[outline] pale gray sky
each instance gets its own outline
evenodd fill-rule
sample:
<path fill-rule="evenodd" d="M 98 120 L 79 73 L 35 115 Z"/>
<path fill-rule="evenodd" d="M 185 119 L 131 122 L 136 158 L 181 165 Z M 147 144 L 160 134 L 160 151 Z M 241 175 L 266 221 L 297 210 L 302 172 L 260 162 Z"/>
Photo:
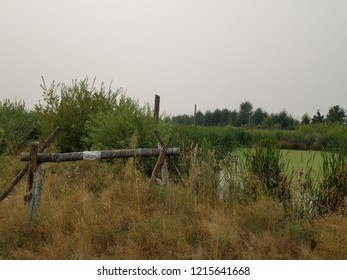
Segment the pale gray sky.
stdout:
<path fill-rule="evenodd" d="M 92 80 L 96 76 L 99 82 L 104 81 L 107 85 L 113 80 L 113 89 L 123 87 L 129 96 L 139 100 L 142 105 L 147 102 L 153 104 L 155 94 L 161 95 L 161 112 L 168 114 L 192 114 L 195 103 L 202 112 L 219 108 L 238 109 L 240 102 L 247 101 L 271 113 L 285 109 L 296 118 L 307 112 L 312 116 L 319 108 L 324 115 L 330 106 L 339 105 L 347 109 L 347 0 L 143 0 L 0 0 L 0 99 L 23 99 L 30 108 L 41 99 L 41 75 L 49 82 L 54 81 L 69 83 L 74 79 L 82 79 L 87 76 Z"/>

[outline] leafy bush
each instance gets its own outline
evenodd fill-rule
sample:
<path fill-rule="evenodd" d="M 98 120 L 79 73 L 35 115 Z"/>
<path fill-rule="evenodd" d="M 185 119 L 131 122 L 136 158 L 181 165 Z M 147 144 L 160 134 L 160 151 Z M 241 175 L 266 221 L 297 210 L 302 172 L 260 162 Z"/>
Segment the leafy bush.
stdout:
<path fill-rule="evenodd" d="M 0 102 L 0 152 L 3 153 L 15 154 L 22 150 L 23 146 L 31 140 L 36 140 L 40 133 L 37 116 L 35 112 L 29 111 L 26 108 L 24 102 L 20 101 L 11 102 L 10 100 L 5 100 L 2 102 Z"/>
<path fill-rule="evenodd" d="M 86 124 L 94 118 L 96 114 L 101 113 L 112 112 L 115 108 L 117 104 L 116 98 L 122 90 L 120 88 L 114 93 L 110 88 L 107 92 L 103 84 L 98 91 L 95 87 L 95 78 L 91 86 L 87 78 L 81 81 L 74 80 L 71 85 L 57 84 L 53 81 L 49 87 L 46 86 L 44 79 L 41 86 L 43 90 L 43 98 L 46 103 L 44 106 L 40 103 L 36 108 L 37 112 L 39 113 L 44 136 L 47 136 L 55 127 L 59 126 L 62 130 L 58 137 L 58 147 L 61 152 L 67 152 L 85 149 L 89 148 L 83 140 L 87 133 L 86 128 Z M 60 88 L 60 95 L 56 93 Z"/>
<path fill-rule="evenodd" d="M 86 146 L 90 146 L 94 149 L 118 149 L 135 148 L 139 147 L 143 148 L 152 147 L 156 147 L 156 143 L 153 131 L 154 125 L 154 120 L 152 112 L 148 105 L 141 107 L 138 102 L 122 94 L 119 99 L 115 102 L 113 110 L 109 111 L 100 111 L 92 115 L 92 117 L 87 122 L 85 128 L 86 130 L 86 134 L 83 140 Z"/>
<path fill-rule="evenodd" d="M 149 106 L 149 105 L 140 106 L 138 101 L 121 94 L 117 100 L 113 110 L 112 111 L 100 112 L 93 114 L 92 118 L 86 123 L 86 135 L 83 139 L 86 146 L 91 147 L 91 149 L 124 149 L 147 148 L 156 148 L 158 141 L 155 137 L 153 131 L 156 125 L 153 116 L 153 112 Z M 156 158 L 149 158 L 143 157 L 136 159 L 136 164 L 139 169 L 148 175 L 150 175 L 155 164 Z M 167 143 L 165 137 L 163 137 L 166 144 Z"/>

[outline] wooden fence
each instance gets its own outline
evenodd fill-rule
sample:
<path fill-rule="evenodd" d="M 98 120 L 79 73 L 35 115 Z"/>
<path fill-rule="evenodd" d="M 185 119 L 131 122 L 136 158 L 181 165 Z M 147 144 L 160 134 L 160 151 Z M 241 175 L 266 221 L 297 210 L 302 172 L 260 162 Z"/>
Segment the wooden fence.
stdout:
<path fill-rule="evenodd" d="M 66 153 L 44 153 L 44 151 L 50 144 L 59 132 L 61 128 L 57 127 L 52 133 L 40 146 L 38 142 L 32 142 L 30 145 L 30 152 L 21 154 L 21 161 L 27 161 L 28 163 L 17 175 L 12 181 L 4 193 L 0 194 L 0 202 L 13 191 L 17 183 L 28 173 L 28 186 L 27 193 L 24 198 L 25 202 L 29 203 L 29 217 L 30 222 L 38 209 L 40 202 L 43 185 L 43 178 L 45 174 L 44 162 L 64 162 L 86 160 L 110 159 L 117 158 L 142 157 L 158 157 L 157 161 L 152 173 L 148 186 L 156 182 L 164 186 L 168 181 L 169 176 L 165 156 L 175 156 L 180 155 L 180 149 L 176 147 L 172 148 L 167 148 L 164 143 L 158 131 L 155 128 L 154 132 L 158 140 L 158 148 L 146 148 L 134 149 L 112 150 L 89 151 Z M 159 118 L 159 107 L 160 97 L 155 95 L 155 108 L 154 116 L 157 122 Z M 184 185 L 182 177 L 174 162 L 172 165 L 182 184 Z M 161 178 L 156 177 L 161 169 Z"/>
<path fill-rule="evenodd" d="M 25 201 L 29 203 L 29 218 L 31 221 L 39 206 L 43 187 L 43 178 L 45 174 L 44 162 L 65 162 L 85 160 L 111 159 L 116 158 L 145 157 L 159 157 L 153 170 L 149 185 L 152 185 L 155 181 L 163 185 L 167 185 L 169 176 L 168 171 L 163 170 L 162 179 L 156 177 L 163 165 L 164 159 L 167 156 L 175 156 L 180 155 L 180 148 L 167 148 L 163 144 L 161 148 L 144 148 L 136 149 L 114 150 L 86 151 L 82 152 L 62 153 L 40 153 L 39 144 L 37 141 L 30 144 L 30 153 L 21 153 L 21 161 L 28 161 L 28 191 L 24 198 Z M 182 179 L 177 167 L 173 164 L 176 172 L 180 179 Z M 160 137 L 159 132 L 155 129 L 155 133 L 160 141 L 162 141 Z"/>

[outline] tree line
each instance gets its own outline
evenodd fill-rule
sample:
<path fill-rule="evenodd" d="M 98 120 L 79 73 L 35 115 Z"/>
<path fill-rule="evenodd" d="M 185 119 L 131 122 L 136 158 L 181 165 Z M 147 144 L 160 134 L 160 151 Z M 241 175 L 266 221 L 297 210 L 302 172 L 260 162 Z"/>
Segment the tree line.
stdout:
<path fill-rule="evenodd" d="M 148 104 L 141 106 L 138 101 L 126 96 L 120 87 L 115 91 L 106 88 L 103 83 L 99 88 L 95 88 L 95 80 L 91 82 L 86 78 L 80 81 L 75 80 L 70 84 L 52 83 L 47 85 L 43 78 L 41 83 L 43 102 L 38 104 L 33 110 L 28 110 L 23 101 L 15 101 L 5 100 L 0 103 L 0 154 L 17 154 L 22 151 L 30 141 L 42 141 L 58 126 L 62 128 L 55 142 L 55 150 L 62 152 L 66 152 L 96 149 L 119 149 L 141 147 L 154 147 L 158 144 L 152 130 L 156 125 L 153 116 L 153 110 Z M 281 147 L 295 149 L 318 149 L 329 146 L 340 147 L 342 143 L 346 144 L 346 111 L 338 105 L 331 107 L 327 115 L 322 115 L 319 110 L 312 118 L 305 114 L 300 121 L 294 118 L 284 110 L 279 113 L 269 114 L 261 108 L 253 109 L 253 105 L 248 101 L 240 104 L 239 110 L 218 109 L 204 113 L 199 111 L 195 116 L 184 115 L 164 118 L 159 124 L 164 132 L 165 141 L 173 145 L 182 145 L 182 141 L 186 143 L 194 142 L 205 148 L 220 146 L 220 151 L 230 151 L 236 144 L 246 145 L 252 143 L 263 137 L 264 130 L 256 129 L 249 130 L 244 128 L 266 128 L 270 137 L 277 140 Z M 322 124 L 317 127 L 310 124 Z M 295 134 L 291 133 L 291 129 L 295 129 Z M 190 125 L 197 124 L 193 129 Z"/>
<path fill-rule="evenodd" d="M 317 110 L 316 114 L 311 117 L 306 113 L 301 117 L 301 120 L 296 119 L 285 110 L 278 113 L 269 113 L 259 107 L 254 110 L 251 102 L 246 101 L 241 103 L 238 110 L 220 109 L 215 109 L 213 112 L 209 110 L 204 113 L 198 111 L 195 116 L 186 114 L 169 117 L 165 119 L 167 121 L 186 125 L 215 126 L 221 126 L 248 127 L 266 129 L 285 129 L 289 130 L 294 129 L 297 125 L 302 124 L 306 125 L 329 122 L 332 123 L 338 123 L 347 125 L 347 111 L 339 105 L 331 106 L 326 116 L 322 115 L 319 109 Z"/>

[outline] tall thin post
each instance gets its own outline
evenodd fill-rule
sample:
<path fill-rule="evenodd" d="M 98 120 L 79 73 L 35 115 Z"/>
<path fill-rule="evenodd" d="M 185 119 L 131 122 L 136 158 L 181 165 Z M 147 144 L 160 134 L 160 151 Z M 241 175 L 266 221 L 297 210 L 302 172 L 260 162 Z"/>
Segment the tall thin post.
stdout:
<path fill-rule="evenodd" d="M 197 118 L 196 120 L 197 116 L 196 109 L 197 109 L 197 105 L 195 103 L 194 110 L 194 124 L 195 126 L 197 122 Z"/>
<path fill-rule="evenodd" d="M 159 118 L 160 102 L 160 97 L 159 95 L 155 95 L 155 99 L 154 114 L 154 118 L 157 124 L 158 120 L 159 122 Z"/>
<path fill-rule="evenodd" d="M 159 150 L 160 148 L 160 153 L 156 164 L 152 173 L 151 178 L 149 183 L 149 187 L 154 181 L 160 182 L 161 185 L 165 185 L 168 181 L 168 167 L 167 163 L 165 159 L 166 151 L 166 147 L 163 142 L 157 129 L 155 129 L 154 132 L 157 137 L 159 142 L 158 145 Z M 159 95 L 155 95 L 154 116 L 157 128 L 159 120 L 160 100 L 160 96 Z M 162 180 L 157 180 L 156 176 L 157 176 L 158 173 L 160 169 L 161 170 Z"/>

